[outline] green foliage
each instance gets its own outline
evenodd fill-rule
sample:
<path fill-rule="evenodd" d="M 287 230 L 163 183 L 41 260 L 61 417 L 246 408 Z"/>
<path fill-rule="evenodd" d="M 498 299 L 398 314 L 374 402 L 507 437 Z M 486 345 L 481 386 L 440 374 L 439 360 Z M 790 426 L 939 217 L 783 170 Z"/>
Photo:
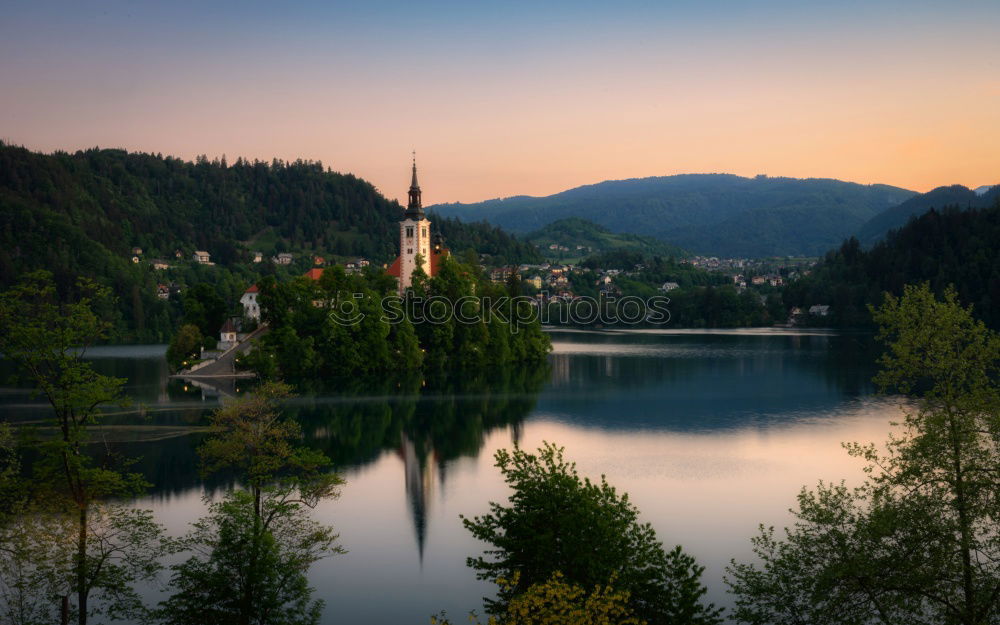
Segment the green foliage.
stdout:
<path fill-rule="evenodd" d="M 126 402 L 122 392 L 124 380 L 98 374 L 83 358 L 87 348 L 105 336 L 107 325 L 94 313 L 92 304 L 108 296 L 107 290 L 83 280 L 77 285 L 78 299 L 65 304 L 57 295 L 51 275 L 46 272 L 36 272 L 26 276 L 23 282 L 0 294 L 0 353 L 18 365 L 19 373 L 35 386 L 37 394 L 43 397 L 53 409 L 52 425 L 59 434 L 40 443 L 42 458 L 36 465 L 38 485 L 53 489 L 83 508 L 96 499 L 135 492 L 142 482 L 138 476 L 96 464 L 90 455 L 82 452 L 89 439 L 89 428 L 99 422 L 101 405 Z"/>
<path fill-rule="evenodd" d="M 990 208 L 961 210 L 955 207 L 930 211 L 912 220 L 866 252 L 854 237 L 844 242 L 838 250 L 829 252 L 811 275 L 790 284 L 784 294 L 786 305 L 806 308 L 815 304 L 831 305 L 832 317 L 823 319 L 823 324 L 845 327 L 871 326 L 873 322 L 867 306 L 880 304 L 883 291 L 899 296 L 905 285 L 927 282 L 940 297 L 950 285 L 955 288 L 959 301 L 975 307 L 976 316 L 993 328 L 1000 328 L 1000 249 L 995 243 L 1000 239 L 1000 202 Z"/>
<path fill-rule="evenodd" d="M 849 453 L 866 461 L 868 478 L 856 489 L 826 484 L 800 494 L 795 525 L 779 541 L 768 528 L 753 542 L 760 564 L 732 563 L 727 580 L 737 597 L 736 619 L 746 623 L 777 625 L 800 623 L 956 623 L 974 625 L 996 622 L 1000 601 L 1000 541 L 995 530 L 1000 520 L 1000 386 L 1000 337 L 962 308 L 954 291 L 937 300 L 927 285 L 906 287 L 900 299 L 890 295 L 874 315 L 881 328 L 879 338 L 888 345 L 877 381 L 884 389 L 908 394 L 902 434 L 891 437 L 882 453 L 873 446 L 847 445 Z"/>
<path fill-rule="evenodd" d="M 166 354 L 166 358 L 172 370 L 178 370 L 183 368 L 185 362 L 198 357 L 199 352 L 199 348 L 202 344 L 203 340 L 202 334 L 197 325 L 193 324 L 184 324 L 178 331 L 172 339 L 168 347 Z"/>
<path fill-rule="evenodd" d="M 525 236 L 528 241 L 538 247 L 544 256 L 557 262 L 567 262 L 580 257 L 606 254 L 610 255 L 628 253 L 640 256 L 682 257 L 688 255 L 682 249 L 651 237 L 634 234 L 616 233 L 585 219 L 571 217 L 552 222 L 540 229 Z M 548 249 L 553 244 L 568 248 L 568 251 Z M 606 268 L 615 268 L 615 265 L 606 265 Z M 581 245 L 584 249 L 578 249 Z"/>
<path fill-rule="evenodd" d="M 303 278 L 285 282 L 266 280 L 260 283 L 262 311 L 272 330 L 257 341 L 254 351 L 243 362 L 263 376 L 280 376 L 298 381 L 317 377 L 361 375 L 452 368 L 471 368 L 543 360 L 550 349 L 550 341 L 542 331 L 536 314 L 526 301 L 510 301 L 503 289 L 482 279 L 477 269 L 445 257 L 433 279 L 415 272 L 412 297 L 398 299 L 394 284 L 385 280 L 382 271 L 348 275 L 338 267 L 328 269 L 319 281 Z M 463 321 L 447 313 L 453 305 L 462 310 Z M 487 310 L 489 302 L 498 302 L 502 305 Z"/>
<path fill-rule="evenodd" d="M 193 555 L 172 568 L 173 595 L 161 605 L 161 618 L 169 623 L 190 624 L 210 622 L 246 625 L 293 625 L 318 623 L 322 603 L 313 600 L 306 576 L 309 565 L 322 557 L 343 552 L 332 529 L 312 521 L 307 513 L 321 501 L 338 497 L 343 480 L 327 470 L 330 460 L 320 452 L 297 444 L 303 438 L 298 422 L 279 413 L 278 402 L 291 396 L 289 386 L 271 381 L 258 388 L 252 395 L 243 397 L 215 411 L 210 420 L 218 432 L 199 448 L 204 472 L 234 471 L 247 490 L 230 492 L 222 503 L 213 503 L 208 517 L 198 521 L 177 546 Z"/>
<path fill-rule="evenodd" d="M 305 571 L 318 559 L 342 550 L 335 546 L 337 536 L 329 529 L 309 519 L 301 505 L 275 498 L 267 498 L 262 513 L 267 521 L 262 528 L 255 514 L 255 500 L 249 492 L 238 491 L 228 493 L 223 501 L 211 504 L 209 515 L 195 523 L 192 531 L 179 541 L 178 546 L 195 554 L 173 568 L 171 583 L 175 593 L 160 606 L 160 621 L 174 625 L 200 625 L 207 623 L 222 625 L 312 625 L 319 622 L 324 602 L 312 599 L 313 590 L 309 586 Z"/>
<path fill-rule="evenodd" d="M 477 255 L 481 255 L 492 265 L 498 265 L 541 262 L 542 257 L 531 242 L 521 240 L 505 231 L 484 221 L 469 223 L 465 223 L 457 219 L 445 217 L 430 213 L 429 218 L 434 225 L 434 229 L 444 237 L 447 245 L 457 257 L 470 250 Z"/>
<path fill-rule="evenodd" d="M 567 582 L 561 572 L 556 572 L 543 583 L 533 585 L 511 599 L 506 611 L 500 618 L 492 617 L 488 619 L 488 625 L 644 625 L 645 621 L 638 619 L 629 605 L 629 592 L 615 590 L 609 585 L 596 587 L 589 592 L 580 586 Z M 516 587 L 519 583 L 519 575 L 515 574 L 514 580 L 497 580 L 500 585 L 506 587 Z M 431 618 L 432 625 L 450 625 L 450 621 L 443 615 Z M 469 621 L 479 624 L 478 618 L 473 614 Z"/>
<path fill-rule="evenodd" d="M 816 256 L 833 247 L 880 212 L 913 196 L 914 192 L 883 185 L 863 185 L 827 179 L 796 179 L 761 176 L 748 178 L 724 174 L 691 174 L 605 182 L 576 188 L 547 197 L 513 197 L 472 204 L 437 205 L 432 209 L 441 214 L 466 220 L 484 219 L 514 233 L 529 233 L 557 220 L 572 217 L 585 219 L 618 232 L 641 233 L 697 253 L 731 257 Z"/>
<path fill-rule="evenodd" d="M 226 303 L 218 294 L 213 286 L 207 283 L 198 283 L 183 293 L 182 298 L 184 314 L 184 323 L 195 325 L 203 337 L 210 337 L 217 336 L 222 325 L 229 314 L 229 308 Z"/>
<path fill-rule="evenodd" d="M 83 358 L 87 348 L 105 336 L 108 326 L 92 309 L 108 297 L 108 291 L 82 279 L 75 287 L 75 297 L 67 302 L 58 296 L 50 273 L 36 272 L 27 275 L 23 282 L 0 294 L 0 353 L 18 365 L 20 372 L 34 384 L 37 394 L 45 398 L 53 410 L 52 435 L 36 444 L 40 458 L 34 463 L 30 497 L 34 507 L 18 511 L 24 517 L 51 518 L 56 527 L 71 528 L 58 534 L 69 542 L 65 549 L 34 551 L 32 539 L 13 537 L 14 542 L 29 550 L 9 553 L 14 571 L 27 571 L 27 585 L 17 591 L 37 589 L 30 566 L 42 567 L 46 583 L 56 580 L 63 596 L 75 594 L 77 623 L 84 625 L 92 614 L 138 613 L 142 607 L 130 584 L 155 574 L 160 529 L 146 512 L 106 506 L 102 501 L 139 492 L 146 486 L 139 474 L 127 472 L 127 463 L 107 454 L 99 461 L 87 449 L 91 427 L 99 422 L 102 405 L 124 403 L 121 379 L 100 375 Z M 113 564 L 117 557 L 128 559 L 120 566 Z M 50 555 L 54 560 L 35 560 Z M 35 600 L 52 601 L 51 596 Z"/>
<path fill-rule="evenodd" d="M 699 580 L 703 569 L 679 547 L 665 552 L 651 525 L 638 522 L 638 510 L 602 478 L 598 484 L 578 475 L 574 465 L 563 460 L 562 449 L 548 443 L 535 455 L 518 449 L 497 451 L 496 465 L 513 491 L 509 506 L 491 502 L 489 515 L 462 520 L 464 525 L 478 539 L 491 545 L 484 555 L 467 560 L 480 579 L 513 581 L 500 587 L 497 600 L 486 600 L 492 614 L 502 615 L 517 597 L 536 584 L 544 584 L 557 570 L 565 573 L 567 582 L 587 589 L 614 582 L 615 589 L 629 593 L 629 606 L 637 616 L 651 623 L 690 624 L 720 623 L 720 611 L 700 601 L 706 590 Z"/>
<path fill-rule="evenodd" d="M 175 298 L 164 300 L 156 297 L 157 284 L 175 284 L 185 289 L 204 283 L 212 286 L 227 308 L 234 307 L 244 289 L 266 275 L 296 276 L 311 268 L 313 253 L 330 259 L 365 256 L 377 264 L 391 262 L 397 251 L 399 205 L 384 198 L 371 184 L 352 175 L 332 172 L 318 162 L 250 161 L 238 158 L 233 164 L 201 157 L 194 163 L 159 155 L 100 149 L 44 155 L 0 142 L 0 289 L 14 284 L 22 275 L 39 268 L 51 271 L 64 298 L 82 275 L 109 287 L 119 302 L 107 311 L 111 341 L 166 342 L 188 312 Z M 468 247 L 513 263 L 536 258 L 532 247 L 490 226 L 443 220 L 442 231 L 456 250 Z M 296 261 L 287 267 L 251 262 L 252 251 L 261 251 L 268 258 L 281 251 L 295 251 Z M 187 318 L 200 326 L 205 336 L 215 336 L 221 321 Z M 198 265 L 190 259 L 196 249 L 210 252 L 214 266 Z M 158 258 L 170 263 L 170 270 L 155 270 L 150 260 Z M 132 247 L 142 247 L 141 263 L 132 264 Z"/>
<path fill-rule="evenodd" d="M 18 518 L 0 529 L 0 622 L 14 625 L 30 625 L 59 622 L 62 599 L 74 591 L 73 580 L 66 574 L 79 555 L 80 529 L 74 517 L 36 506 L 23 512 Z M 90 507 L 83 531 L 86 538 L 84 554 L 88 597 L 86 617 L 103 622 L 124 621 L 145 622 L 150 615 L 134 585 L 139 582 L 153 583 L 162 567 L 160 561 L 169 551 L 162 527 L 156 523 L 150 511 L 134 509 L 118 503 L 98 503 Z M 85 623 L 77 606 L 68 603 L 68 617 Z"/>
<path fill-rule="evenodd" d="M 916 195 L 907 200 L 880 213 L 864 224 L 858 231 L 856 236 L 865 246 L 875 243 L 892 230 L 898 229 L 906 225 L 908 221 L 921 215 L 932 209 L 953 206 L 965 208 L 989 208 L 1000 194 L 1000 188 L 995 187 L 990 191 L 981 195 L 961 185 L 950 185 L 936 188 L 926 193 Z"/>
<path fill-rule="evenodd" d="M 0 526 L 1 528 L 6 518 L 19 508 L 22 502 L 24 484 L 20 478 L 21 464 L 19 454 L 10 424 L 5 422 L 0 422 Z"/>

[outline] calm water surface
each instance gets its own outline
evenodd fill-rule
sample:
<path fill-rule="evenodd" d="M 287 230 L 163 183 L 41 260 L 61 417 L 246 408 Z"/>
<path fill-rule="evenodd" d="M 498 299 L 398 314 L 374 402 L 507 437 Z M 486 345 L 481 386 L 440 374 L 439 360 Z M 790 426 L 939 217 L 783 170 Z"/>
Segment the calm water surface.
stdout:
<path fill-rule="evenodd" d="M 337 528 L 348 553 L 319 562 L 310 574 L 318 596 L 326 600 L 325 623 L 426 623 L 428 615 L 444 610 L 461 622 L 492 586 L 475 580 L 464 559 L 483 549 L 462 527 L 459 516 L 486 512 L 489 501 L 505 499 L 506 489 L 493 465 L 493 451 L 517 443 L 530 449 L 550 440 L 564 446 L 583 474 L 607 479 L 630 496 L 667 546 L 681 544 L 705 566 L 710 601 L 729 606 L 721 578 L 729 559 L 750 557 L 749 540 L 760 523 L 784 525 L 799 489 L 820 479 L 857 481 L 861 467 L 840 448 L 841 441 L 883 441 L 898 410 L 892 401 L 872 397 L 873 351 L 869 336 L 771 330 L 637 332 L 552 331 L 554 350 L 547 366 L 440 379 L 407 378 L 376 381 L 332 381 L 307 390 L 287 408 L 302 422 L 308 441 L 332 457 L 348 481 L 341 498 L 318 507 L 316 516 Z M 179 534 L 205 510 L 204 495 L 215 496 L 227 485 L 224 477 L 205 482 L 197 475 L 195 448 L 202 435 L 193 429 L 218 402 L 243 390 L 233 383 L 213 387 L 167 378 L 162 346 L 94 349 L 90 354 L 100 371 L 127 378 L 134 405 L 111 413 L 101 434 L 110 444 L 143 457 L 140 466 L 156 486 L 137 505 L 152 508 L 171 533 Z M 44 416 L 44 409 L 21 388 L 0 388 L 0 408 L 9 420 L 32 421 Z"/>

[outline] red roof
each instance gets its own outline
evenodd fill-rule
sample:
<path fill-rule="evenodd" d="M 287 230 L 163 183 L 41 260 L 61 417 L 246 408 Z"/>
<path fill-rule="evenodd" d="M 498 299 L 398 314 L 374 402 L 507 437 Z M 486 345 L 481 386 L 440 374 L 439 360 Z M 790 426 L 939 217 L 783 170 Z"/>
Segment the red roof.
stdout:
<path fill-rule="evenodd" d="M 259 290 L 256 284 L 255 284 L 251 286 L 244 292 L 247 293 L 257 293 Z"/>
<path fill-rule="evenodd" d="M 401 261 L 400 257 L 396 257 L 396 258 L 386 271 L 388 275 L 393 276 L 399 278 L 401 273 L 400 266 Z"/>
<path fill-rule="evenodd" d="M 450 255 L 450 251 L 446 248 L 439 253 L 430 253 L 430 277 L 436 276 L 443 258 Z M 400 266 L 400 257 L 397 257 L 386 271 L 388 275 L 399 278 L 401 273 Z"/>
<path fill-rule="evenodd" d="M 323 268 L 313 268 L 306 272 L 304 276 L 314 280 L 318 281 L 323 274 L 324 270 Z"/>
<path fill-rule="evenodd" d="M 438 273 L 441 262 L 445 257 L 450 255 L 450 250 L 443 248 L 440 253 L 435 253 L 433 251 L 430 255 L 430 276 L 433 277 Z"/>

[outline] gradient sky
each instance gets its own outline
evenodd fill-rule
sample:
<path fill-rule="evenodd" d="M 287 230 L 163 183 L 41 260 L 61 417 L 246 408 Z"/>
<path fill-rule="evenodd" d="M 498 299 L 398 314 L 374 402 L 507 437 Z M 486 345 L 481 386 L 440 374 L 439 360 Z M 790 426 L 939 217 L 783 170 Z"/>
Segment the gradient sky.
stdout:
<path fill-rule="evenodd" d="M 1000 1 L 920 2 L 830 1 L 824 2 L 436 1 L 188 2 L 0 0 L 0 138 L 40 151 L 115 146 L 192 158 L 197 155 L 320 160 L 327 166 L 367 178 L 389 197 L 405 198 L 410 151 L 416 148 L 426 203 L 479 200 L 518 194 L 543 195 L 601 180 L 695 172 L 831 177 L 866 183 L 881 182 L 923 191 L 945 184 L 983 185 L 1000 181 Z"/>

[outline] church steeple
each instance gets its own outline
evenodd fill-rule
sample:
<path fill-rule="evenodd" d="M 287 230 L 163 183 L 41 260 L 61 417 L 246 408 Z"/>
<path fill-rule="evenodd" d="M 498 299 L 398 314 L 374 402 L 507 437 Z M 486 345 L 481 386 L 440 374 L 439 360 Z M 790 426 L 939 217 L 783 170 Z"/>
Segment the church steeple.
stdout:
<path fill-rule="evenodd" d="M 408 205 L 404 216 L 421 220 L 424 216 L 421 200 L 421 192 L 417 178 L 417 171 L 415 161 L 415 151 L 413 157 L 411 185 L 408 194 Z"/>

